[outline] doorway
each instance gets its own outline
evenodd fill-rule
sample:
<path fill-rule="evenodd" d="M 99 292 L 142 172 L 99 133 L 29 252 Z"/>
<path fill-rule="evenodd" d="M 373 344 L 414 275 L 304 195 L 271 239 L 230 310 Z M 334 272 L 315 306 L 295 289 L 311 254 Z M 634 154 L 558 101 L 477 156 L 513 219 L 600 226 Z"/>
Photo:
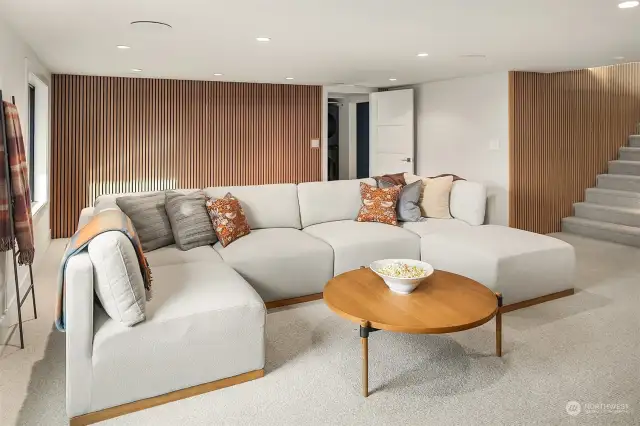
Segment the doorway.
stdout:
<path fill-rule="evenodd" d="M 374 89 L 354 87 L 347 87 L 334 91 L 330 91 L 325 88 L 325 110 L 324 125 L 323 173 L 323 179 L 328 181 L 353 179 L 369 176 L 369 95 Z M 348 90 L 357 91 L 349 94 Z"/>

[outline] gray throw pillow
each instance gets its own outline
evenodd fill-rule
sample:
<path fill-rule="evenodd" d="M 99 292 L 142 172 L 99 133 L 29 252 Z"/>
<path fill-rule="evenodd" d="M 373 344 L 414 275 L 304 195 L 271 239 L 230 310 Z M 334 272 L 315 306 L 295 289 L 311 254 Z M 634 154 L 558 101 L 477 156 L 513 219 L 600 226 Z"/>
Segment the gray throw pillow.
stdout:
<path fill-rule="evenodd" d="M 181 250 L 185 251 L 196 247 L 215 244 L 217 239 L 212 223 L 206 208 L 206 201 L 204 192 L 200 191 L 189 194 L 183 194 L 173 191 L 167 191 L 166 196 L 165 207 L 170 221 L 173 234 L 177 247 Z"/>
<path fill-rule="evenodd" d="M 165 192 L 158 192 L 158 193 L 120 197 L 116 199 L 116 203 L 121 210 L 129 217 L 135 228 L 141 243 L 142 247 L 145 252 L 154 250 L 174 243 L 174 239 L 169 219 L 165 210 Z"/>
<path fill-rule="evenodd" d="M 399 221 L 414 222 L 421 220 L 420 197 L 422 193 L 422 188 L 423 184 L 421 180 L 415 182 L 404 186 L 399 196 L 397 204 L 397 217 Z M 396 185 L 392 183 L 381 180 L 377 183 L 380 188 L 388 188 Z"/>

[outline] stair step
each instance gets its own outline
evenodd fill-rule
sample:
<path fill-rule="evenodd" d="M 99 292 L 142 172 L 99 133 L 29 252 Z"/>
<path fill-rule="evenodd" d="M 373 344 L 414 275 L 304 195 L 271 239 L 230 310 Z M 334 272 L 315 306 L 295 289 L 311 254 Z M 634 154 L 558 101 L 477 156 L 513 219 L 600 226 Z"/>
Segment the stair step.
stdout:
<path fill-rule="evenodd" d="M 640 247 L 640 228 L 631 227 L 617 224 L 613 224 L 575 217 L 562 218 L 562 230 L 565 232 L 580 235 L 591 238 L 608 241 L 631 246 Z"/>
<path fill-rule="evenodd" d="M 586 190 L 586 202 L 601 205 L 619 207 L 636 208 L 640 209 L 640 192 L 622 191 L 609 189 L 595 188 L 590 188 Z"/>
<path fill-rule="evenodd" d="M 636 176 L 608 174 L 597 175 L 597 187 L 603 189 L 609 189 L 623 191 L 640 192 L 640 177 Z"/>
<path fill-rule="evenodd" d="M 630 135 L 629 138 L 629 146 L 632 147 L 640 147 L 640 135 Z"/>
<path fill-rule="evenodd" d="M 588 219 L 597 221 L 617 224 L 640 228 L 640 209 L 636 208 L 632 208 L 608 206 L 590 203 L 574 203 L 574 213 L 576 217 Z"/>
<path fill-rule="evenodd" d="M 619 157 L 620 160 L 635 161 L 640 161 L 640 147 L 622 147 L 619 151 L 620 154 Z"/>
<path fill-rule="evenodd" d="M 609 174 L 618 174 L 627 175 L 640 176 L 640 161 L 613 160 L 614 161 L 609 161 Z"/>

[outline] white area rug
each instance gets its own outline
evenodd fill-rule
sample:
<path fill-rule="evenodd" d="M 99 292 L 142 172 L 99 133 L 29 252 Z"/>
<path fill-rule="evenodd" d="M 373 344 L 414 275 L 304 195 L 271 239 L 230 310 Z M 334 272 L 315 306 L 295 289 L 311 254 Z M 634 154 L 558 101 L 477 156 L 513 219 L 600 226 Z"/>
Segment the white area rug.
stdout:
<path fill-rule="evenodd" d="M 494 357 L 494 321 L 467 332 L 437 336 L 399 334 L 381 331 L 370 334 L 370 396 L 366 399 L 360 395 L 361 351 L 357 325 L 335 316 L 320 301 L 272 312 L 268 315 L 266 376 L 262 379 L 113 419 L 104 423 L 110 425 L 473 425 L 640 424 L 640 250 L 563 235 L 579 252 L 579 272 L 576 283 L 580 291 L 576 295 L 505 315 L 503 319 L 504 337 L 504 357 Z M 42 360 L 33 365 L 26 396 L 14 420 L 19 425 L 65 425 L 64 380 L 64 334 L 51 332 Z M 568 415 L 566 408 L 568 401 L 579 401 L 582 411 L 576 416 Z M 619 404 L 616 412 L 600 404 Z"/>

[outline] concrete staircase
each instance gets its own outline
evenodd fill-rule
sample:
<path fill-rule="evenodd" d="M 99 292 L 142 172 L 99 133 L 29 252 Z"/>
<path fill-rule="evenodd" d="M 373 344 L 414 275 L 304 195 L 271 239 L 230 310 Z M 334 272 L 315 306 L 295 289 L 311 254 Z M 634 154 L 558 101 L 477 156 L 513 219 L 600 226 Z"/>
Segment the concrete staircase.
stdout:
<path fill-rule="evenodd" d="M 562 219 L 562 231 L 602 240 L 615 242 L 632 246 L 640 247 L 640 135 L 631 135 L 629 139 L 629 146 L 620 148 L 619 160 L 609 161 L 609 173 L 597 176 L 597 188 L 586 189 L 586 198 L 584 202 L 574 204 L 574 216 Z"/>

